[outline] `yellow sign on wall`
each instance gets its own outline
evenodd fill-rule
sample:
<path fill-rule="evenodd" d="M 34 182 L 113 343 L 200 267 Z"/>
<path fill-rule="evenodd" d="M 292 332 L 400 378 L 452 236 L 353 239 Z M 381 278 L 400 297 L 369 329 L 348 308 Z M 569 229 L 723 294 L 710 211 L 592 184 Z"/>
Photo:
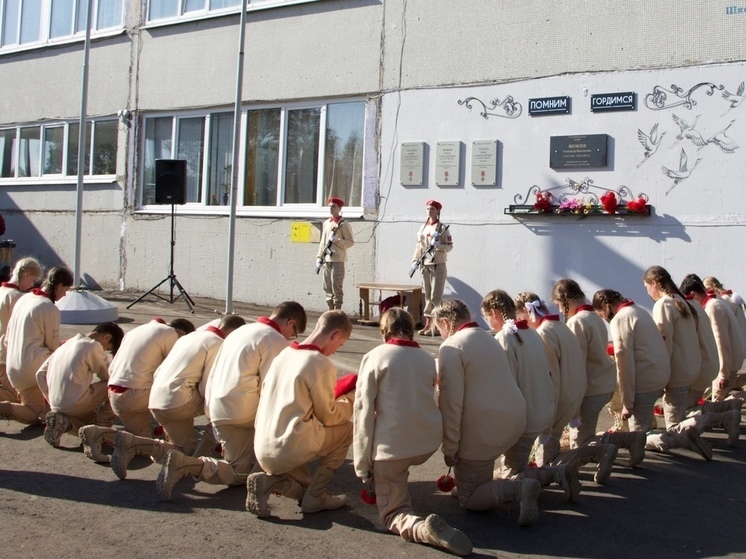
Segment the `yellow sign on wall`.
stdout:
<path fill-rule="evenodd" d="M 312 243 L 312 224 L 309 222 L 291 222 L 291 234 L 290 238 L 291 242 L 300 243 Z"/>

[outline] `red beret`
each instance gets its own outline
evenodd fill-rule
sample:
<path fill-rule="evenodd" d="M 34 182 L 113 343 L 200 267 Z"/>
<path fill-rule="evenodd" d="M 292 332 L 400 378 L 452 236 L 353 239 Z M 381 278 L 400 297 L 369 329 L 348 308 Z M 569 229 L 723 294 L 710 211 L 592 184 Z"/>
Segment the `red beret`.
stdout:
<path fill-rule="evenodd" d="M 335 204 L 339 206 L 339 207 L 343 207 L 344 206 L 344 202 L 341 198 L 335 197 L 329 197 L 327 201 L 327 205 Z"/>
<path fill-rule="evenodd" d="M 439 212 L 442 208 L 442 204 L 436 200 L 432 199 L 426 201 L 426 206 L 432 206 L 436 208 Z"/>
<path fill-rule="evenodd" d="M 334 396 L 336 400 L 343 395 L 355 389 L 358 376 L 356 373 L 350 373 L 338 379 L 334 391 Z"/>

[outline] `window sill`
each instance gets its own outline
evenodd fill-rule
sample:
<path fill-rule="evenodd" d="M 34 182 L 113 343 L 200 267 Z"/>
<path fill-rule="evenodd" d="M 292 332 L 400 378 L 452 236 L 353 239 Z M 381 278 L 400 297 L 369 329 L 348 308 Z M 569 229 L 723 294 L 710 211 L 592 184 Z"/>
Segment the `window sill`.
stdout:
<path fill-rule="evenodd" d="M 82 33 L 66 37 L 59 39 L 52 39 L 45 42 L 39 42 L 13 46 L 9 46 L 0 48 L 0 56 L 40 49 L 68 45 L 78 43 L 83 43 L 85 40 L 85 34 Z M 103 39 L 118 36 L 126 32 L 124 26 L 112 29 L 104 30 L 100 32 L 91 33 L 91 42 Z"/>
<path fill-rule="evenodd" d="M 243 217 L 297 219 L 319 220 L 328 218 L 330 214 L 328 208 L 255 208 L 241 207 L 236 209 L 236 217 Z M 227 216 L 231 213 L 229 206 L 206 206 L 185 204 L 175 206 L 176 215 Z M 171 213 L 171 205 L 149 205 L 138 208 L 134 213 L 138 215 L 146 215 L 150 214 L 163 215 Z M 364 210 L 360 207 L 344 207 L 343 216 L 348 219 L 360 219 L 364 217 Z"/>
<path fill-rule="evenodd" d="M 42 177 L 2 178 L 0 178 L 0 187 L 19 186 L 63 186 L 68 185 L 77 186 L 77 177 L 58 177 L 44 176 Z M 112 184 L 117 182 L 117 175 L 98 175 L 96 176 L 88 176 L 84 177 L 84 185 L 95 184 Z"/>

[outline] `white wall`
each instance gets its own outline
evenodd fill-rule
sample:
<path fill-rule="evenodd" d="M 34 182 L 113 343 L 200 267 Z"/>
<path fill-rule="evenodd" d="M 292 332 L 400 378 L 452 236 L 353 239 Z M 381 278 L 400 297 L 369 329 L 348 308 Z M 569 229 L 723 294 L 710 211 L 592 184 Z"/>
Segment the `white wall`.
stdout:
<path fill-rule="evenodd" d="M 691 95 L 697 105 L 656 111 L 645 107 L 644 98 L 657 85 L 682 87 L 685 91 L 701 82 L 710 82 L 734 93 L 746 74 L 746 63 L 661 70 L 571 75 L 492 86 L 421 90 L 385 95 L 382 103 L 381 161 L 381 193 L 385 200 L 380 213 L 376 267 L 378 280 L 405 281 L 417 229 L 425 219 L 424 201 L 434 197 L 443 203 L 443 221 L 450 223 L 455 245 L 449 257 L 449 293 L 467 300 L 476 311 L 482 294 L 499 287 L 512 294 L 530 289 L 547 298 L 555 280 L 564 277 L 576 278 L 589 296 L 598 288 L 614 288 L 648 306 L 652 305 L 642 286 L 642 274 L 649 265 L 663 265 L 678 282 L 687 272 L 717 276 L 723 283 L 744 291 L 743 264 L 738 248 L 746 242 L 745 200 L 741 191 L 746 169 L 743 146 L 728 154 L 711 143 L 700 149 L 688 139 L 675 144 L 678 130 L 673 114 L 691 121 L 700 114 L 697 128 L 708 139 L 734 121 L 726 134 L 741 146 L 746 145 L 746 101 L 733 110 L 718 89 L 710 97 L 702 87 Z M 636 194 L 645 192 L 655 208 L 655 216 L 622 218 L 541 216 L 519 219 L 503 213 L 517 195 L 525 196 L 534 183 L 543 189 L 564 183 L 567 176 L 579 182 L 587 176 L 598 185 L 615 190 L 624 184 Z M 609 167 L 589 171 L 553 170 L 549 167 L 550 135 L 609 134 Z M 493 139 L 500 140 L 498 187 L 471 187 L 470 162 L 472 141 Z M 436 143 L 457 140 L 464 144 L 460 187 L 436 187 L 434 177 Z M 425 187 L 402 187 L 399 177 L 401 142 L 425 142 L 429 148 Z M 481 117 L 476 105 L 471 111 L 457 102 L 471 96 L 487 101 L 511 95 L 524 106 L 520 118 Z M 590 113 L 590 94 L 636 90 L 638 97 L 638 111 L 597 114 Z M 571 95 L 572 115 L 529 117 L 527 105 L 528 98 Z M 689 157 L 689 166 L 701 158 L 692 175 L 665 195 L 674 182 L 663 173 L 662 167 L 678 169 L 682 147 Z M 644 150 L 638 138 L 638 129 L 648 134 L 655 123 L 664 136 L 657 152 L 641 166 Z M 669 93 L 668 103 L 678 100 Z"/>

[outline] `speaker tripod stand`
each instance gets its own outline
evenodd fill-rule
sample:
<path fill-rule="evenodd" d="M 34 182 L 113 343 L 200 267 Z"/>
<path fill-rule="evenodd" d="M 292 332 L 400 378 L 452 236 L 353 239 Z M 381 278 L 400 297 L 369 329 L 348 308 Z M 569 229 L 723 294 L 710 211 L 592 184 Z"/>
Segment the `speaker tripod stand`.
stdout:
<path fill-rule="evenodd" d="M 169 274 L 156 285 L 129 304 L 126 308 L 130 308 L 147 296 L 151 294 L 159 298 L 172 304 L 181 297 L 188 307 L 191 313 L 194 313 L 194 303 L 190 296 L 179 282 L 174 272 L 175 223 L 175 204 L 171 203 L 171 228 L 170 255 Z M 169 297 L 165 297 L 155 292 L 158 288 L 166 282 L 169 282 Z M 179 294 L 174 298 L 174 288 L 178 290 Z"/>

